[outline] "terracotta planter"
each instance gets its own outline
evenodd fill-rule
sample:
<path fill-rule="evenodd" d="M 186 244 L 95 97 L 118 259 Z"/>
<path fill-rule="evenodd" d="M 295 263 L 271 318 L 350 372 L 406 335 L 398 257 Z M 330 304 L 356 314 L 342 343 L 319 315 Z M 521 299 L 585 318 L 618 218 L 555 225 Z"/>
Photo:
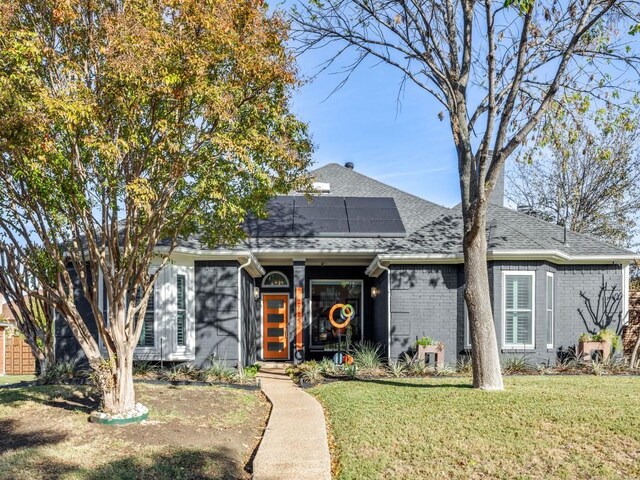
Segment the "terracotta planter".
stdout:
<path fill-rule="evenodd" d="M 581 361 L 588 362 L 592 362 L 592 355 L 594 351 L 600 353 L 600 357 L 602 361 L 610 359 L 611 353 L 611 343 L 607 341 L 580 341 L 578 344 L 578 357 Z"/>
<path fill-rule="evenodd" d="M 436 369 L 444 367 L 444 353 L 445 349 L 443 344 L 436 345 L 430 345 L 426 346 L 418 345 L 417 348 L 417 354 L 419 359 L 426 361 L 426 354 L 432 354 L 435 356 L 434 365 Z"/>

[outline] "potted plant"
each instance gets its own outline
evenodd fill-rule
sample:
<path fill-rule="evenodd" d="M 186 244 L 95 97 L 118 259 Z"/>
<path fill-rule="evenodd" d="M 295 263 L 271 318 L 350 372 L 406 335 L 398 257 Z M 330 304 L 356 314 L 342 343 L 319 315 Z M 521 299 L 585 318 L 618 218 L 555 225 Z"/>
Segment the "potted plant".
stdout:
<path fill-rule="evenodd" d="M 416 341 L 415 345 L 417 350 L 417 356 L 419 360 L 425 360 L 428 354 L 435 354 L 435 359 L 434 364 L 436 368 L 443 367 L 444 365 L 444 344 L 434 340 L 430 337 L 422 337 Z"/>
<path fill-rule="evenodd" d="M 578 340 L 578 358 L 587 362 L 591 361 L 593 352 L 597 352 L 601 360 L 606 360 L 610 358 L 612 351 L 615 351 L 620 348 L 620 339 L 613 330 L 604 329 L 595 334 L 591 334 L 585 333 L 581 334 Z"/>

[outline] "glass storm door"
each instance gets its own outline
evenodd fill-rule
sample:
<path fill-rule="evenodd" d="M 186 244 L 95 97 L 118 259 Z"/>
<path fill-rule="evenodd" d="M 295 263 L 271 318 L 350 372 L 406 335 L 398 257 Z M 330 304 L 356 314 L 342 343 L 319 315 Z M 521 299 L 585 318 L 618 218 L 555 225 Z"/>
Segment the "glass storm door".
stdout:
<path fill-rule="evenodd" d="M 263 299 L 263 360 L 280 360 L 289 358 L 287 331 L 288 309 L 288 295 L 276 294 L 264 294 Z"/>

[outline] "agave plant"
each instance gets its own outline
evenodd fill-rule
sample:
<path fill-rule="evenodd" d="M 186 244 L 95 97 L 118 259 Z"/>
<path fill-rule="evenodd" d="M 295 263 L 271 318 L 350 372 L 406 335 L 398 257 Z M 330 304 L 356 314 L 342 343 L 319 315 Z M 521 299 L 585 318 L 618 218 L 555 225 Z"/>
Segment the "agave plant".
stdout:
<path fill-rule="evenodd" d="M 380 371 L 382 368 L 382 362 L 380 348 L 381 345 L 366 341 L 357 343 L 353 348 L 352 353 L 354 363 L 360 370 L 369 373 Z"/>

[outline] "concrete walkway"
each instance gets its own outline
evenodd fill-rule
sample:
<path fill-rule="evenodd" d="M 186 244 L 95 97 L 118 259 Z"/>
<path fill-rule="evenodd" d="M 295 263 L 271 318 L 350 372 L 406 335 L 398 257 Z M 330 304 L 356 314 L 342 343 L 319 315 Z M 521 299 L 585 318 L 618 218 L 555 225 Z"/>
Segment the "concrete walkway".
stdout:
<path fill-rule="evenodd" d="M 284 366 L 264 365 L 258 375 L 261 382 L 262 390 L 272 404 L 272 410 L 264 436 L 253 462 L 253 480 L 281 480 L 296 479 L 331 480 L 331 466 L 324 414 L 321 406 L 314 398 L 295 385 L 285 373 Z"/>

